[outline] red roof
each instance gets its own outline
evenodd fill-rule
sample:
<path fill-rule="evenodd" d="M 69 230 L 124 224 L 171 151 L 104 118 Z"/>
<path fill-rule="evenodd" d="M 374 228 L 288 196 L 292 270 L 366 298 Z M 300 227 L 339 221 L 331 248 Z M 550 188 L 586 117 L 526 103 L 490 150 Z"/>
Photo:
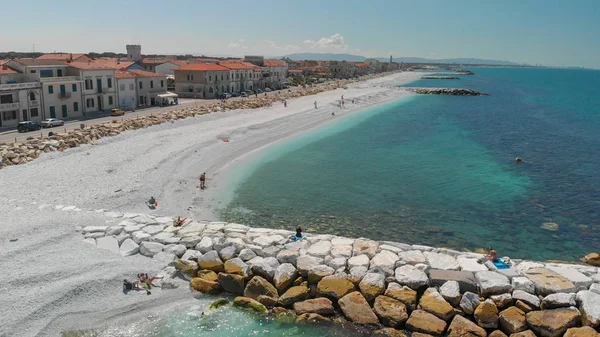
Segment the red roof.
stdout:
<path fill-rule="evenodd" d="M 179 70 L 194 71 L 229 71 L 230 69 L 218 64 L 214 63 L 196 63 L 192 64 L 187 64 L 173 70 L 177 71 Z"/>
<path fill-rule="evenodd" d="M 117 78 L 139 78 L 158 77 L 166 77 L 166 75 L 162 75 L 157 73 L 140 70 L 133 70 L 119 69 L 121 70 L 117 70 L 116 75 Z"/>
<path fill-rule="evenodd" d="M 276 59 L 267 59 L 265 60 L 264 61 L 264 66 L 267 67 L 285 67 L 286 65 L 286 63 L 280 60 Z"/>
<path fill-rule="evenodd" d="M 304 71 L 299 69 L 295 69 L 293 70 L 288 70 L 289 73 L 301 73 Z"/>
<path fill-rule="evenodd" d="M 117 69 L 116 65 L 114 64 L 106 63 L 102 62 L 98 62 L 92 61 L 94 62 L 76 62 L 68 63 L 68 65 L 79 69 L 86 70 L 106 70 Z"/>
<path fill-rule="evenodd" d="M 50 53 L 39 56 L 37 59 L 44 60 L 67 60 L 72 58 L 75 62 L 76 61 L 80 58 L 85 57 L 92 59 L 94 59 L 93 58 L 86 54 L 78 53 Z"/>
<path fill-rule="evenodd" d="M 6 66 L 2 65 L 0 65 L 0 74 L 10 74 L 17 73 L 17 72 Z"/>
<path fill-rule="evenodd" d="M 229 69 L 234 70 L 252 70 L 259 69 L 261 68 L 251 63 L 235 60 L 231 60 L 227 61 L 224 61 L 217 63 Z"/>
<path fill-rule="evenodd" d="M 116 69 L 128 68 L 129 67 L 135 63 L 136 62 L 126 61 L 120 61 L 116 58 L 103 58 L 101 59 L 97 59 L 92 62 L 93 63 L 102 65 Z"/>
<path fill-rule="evenodd" d="M 170 59 L 160 58 L 162 59 L 148 58 L 144 58 L 143 60 L 142 58 L 142 63 L 147 64 L 163 64 L 169 62 L 176 64 L 175 63 L 176 60 Z"/>

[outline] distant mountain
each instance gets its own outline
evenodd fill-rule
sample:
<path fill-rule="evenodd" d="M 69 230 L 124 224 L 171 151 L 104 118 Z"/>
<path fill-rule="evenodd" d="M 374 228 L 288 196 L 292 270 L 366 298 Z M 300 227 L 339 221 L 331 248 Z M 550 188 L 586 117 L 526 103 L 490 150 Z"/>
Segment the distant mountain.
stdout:
<path fill-rule="evenodd" d="M 414 57 L 397 57 L 392 59 L 394 62 L 417 63 L 422 63 L 467 64 L 505 65 L 515 66 L 520 64 L 514 62 L 498 60 L 492 60 L 472 58 L 433 59 Z M 296 53 L 285 56 L 293 60 L 312 60 L 325 61 L 329 60 L 336 61 L 342 61 L 361 62 L 368 58 L 359 55 L 345 54 L 323 53 Z M 376 59 L 382 62 L 388 62 L 390 57 L 386 58 L 377 57 Z"/>

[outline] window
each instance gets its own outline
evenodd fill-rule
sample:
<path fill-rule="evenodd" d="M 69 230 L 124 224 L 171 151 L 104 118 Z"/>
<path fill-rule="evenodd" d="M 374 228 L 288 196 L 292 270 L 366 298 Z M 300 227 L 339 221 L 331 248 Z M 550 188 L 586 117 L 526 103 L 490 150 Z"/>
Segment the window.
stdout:
<path fill-rule="evenodd" d="M 236 73 L 236 78 L 240 79 L 239 78 L 239 73 Z"/>
<path fill-rule="evenodd" d="M 89 108 L 94 107 L 95 103 L 95 99 L 93 98 L 88 98 L 86 101 L 86 107 Z"/>
<path fill-rule="evenodd" d="M 161 80 L 160 84 L 161 82 L 161 88 L 164 87 L 164 80 Z"/>
<path fill-rule="evenodd" d="M 222 74 L 221 76 L 221 80 L 225 79 L 224 78 Z"/>
<path fill-rule="evenodd" d="M 73 111 L 77 112 L 79 110 L 78 106 L 78 102 L 74 102 L 73 105 Z"/>
<path fill-rule="evenodd" d="M 144 98 L 143 96 L 140 96 L 139 103 L 142 104 L 143 104 Z"/>
<path fill-rule="evenodd" d="M 125 89 L 125 85 L 126 84 L 122 83 L 118 86 L 120 87 L 120 91 L 124 91 Z"/>
<path fill-rule="evenodd" d="M 63 76 L 62 71 L 62 69 L 57 69 L 57 77 L 61 77 Z"/>
<path fill-rule="evenodd" d="M 113 96 L 108 96 L 108 103 L 109 105 L 113 105 Z"/>
<path fill-rule="evenodd" d="M 134 90 L 135 88 L 135 87 L 134 83 L 130 83 L 130 90 Z"/>
<path fill-rule="evenodd" d="M 143 85 L 141 81 L 139 83 L 139 89 L 143 89 Z"/>
<path fill-rule="evenodd" d="M 38 117 L 39 115 L 38 110 L 37 108 L 33 108 L 30 110 L 30 114 L 32 118 L 34 117 Z"/>
<path fill-rule="evenodd" d="M 209 81 L 212 81 L 212 76 L 209 75 Z"/>
<path fill-rule="evenodd" d="M 36 73 L 36 70 L 30 70 L 30 73 Z"/>
<path fill-rule="evenodd" d="M 62 94 L 66 93 L 66 89 L 65 85 L 60 85 L 60 93 Z"/>
<path fill-rule="evenodd" d="M 53 71 L 51 70 L 40 70 L 40 77 L 44 78 L 45 77 L 53 77 Z"/>
<path fill-rule="evenodd" d="M 72 84 L 72 90 L 73 92 L 77 92 L 77 84 Z"/>
<path fill-rule="evenodd" d="M 112 88 L 112 79 L 110 78 L 108 78 L 107 81 L 108 88 Z"/>
<path fill-rule="evenodd" d="M 56 118 L 55 106 L 54 108 L 54 106 L 50 106 L 49 109 L 50 113 L 50 117 L 52 118 Z"/>
<path fill-rule="evenodd" d="M 212 94 L 213 93 L 213 89 L 211 86 L 209 89 L 209 93 Z"/>
<path fill-rule="evenodd" d="M 35 94 L 34 92 L 30 92 L 29 97 L 30 101 L 35 101 L 36 99 Z"/>
<path fill-rule="evenodd" d="M 3 113 L 3 118 L 1 118 L 5 121 L 16 120 L 17 118 L 17 111 L 7 111 Z"/>
<path fill-rule="evenodd" d="M 64 118 L 68 117 L 68 112 L 67 105 L 62 105 L 62 117 Z"/>
<path fill-rule="evenodd" d="M 88 90 L 92 90 L 93 88 L 93 83 L 92 79 L 85 79 L 85 89 Z"/>
<path fill-rule="evenodd" d="M 155 87 L 153 86 L 153 82 L 151 79 L 150 84 L 150 88 L 151 88 Z"/>
<path fill-rule="evenodd" d="M 54 86 L 50 85 L 48 87 L 48 92 L 49 94 L 53 94 L 53 87 Z"/>
<path fill-rule="evenodd" d="M 8 94 L 10 95 L 4 95 L 0 96 L 0 104 L 14 103 L 13 102 L 13 98 L 12 94 Z"/>

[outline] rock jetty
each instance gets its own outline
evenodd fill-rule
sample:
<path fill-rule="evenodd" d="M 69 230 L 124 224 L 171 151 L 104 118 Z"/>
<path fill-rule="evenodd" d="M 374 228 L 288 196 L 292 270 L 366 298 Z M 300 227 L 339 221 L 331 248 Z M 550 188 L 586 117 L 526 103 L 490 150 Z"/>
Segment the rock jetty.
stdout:
<path fill-rule="evenodd" d="M 165 264 L 163 288 L 173 287 L 172 278 L 180 276 L 188 280 L 191 290 L 209 294 L 228 293 L 236 297 L 232 305 L 263 314 L 271 314 L 277 319 L 284 316 L 287 321 L 310 322 L 350 321 L 383 336 L 539 336 L 596 336 L 600 326 L 600 268 L 590 265 L 545 263 L 504 258 L 510 265 L 509 269 L 498 270 L 480 254 L 426 246 L 307 233 L 301 241 L 290 241 L 293 231 L 250 227 L 236 223 L 187 221 L 180 227 L 173 227 L 173 218 L 131 213 L 103 212 L 110 223 L 78 228 L 85 241 L 124 256 L 138 253 Z M 228 305 L 222 300 L 218 305 Z"/>
<path fill-rule="evenodd" d="M 94 145 L 100 138 L 115 136 L 125 131 L 149 127 L 171 121 L 213 113 L 238 109 L 255 109 L 270 106 L 275 103 L 294 98 L 316 94 L 338 88 L 342 88 L 351 83 L 390 75 L 390 72 L 373 75 L 368 75 L 353 79 L 336 81 L 317 85 L 296 90 L 285 91 L 270 93 L 266 96 L 263 94 L 245 99 L 234 99 L 199 107 L 190 107 L 172 111 L 159 113 L 153 115 L 117 120 L 62 133 L 57 133 L 52 136 L 28 137 L 25 141 L 6 144 L 0 144 L 0 169 L 7 166 L 23 164 L 31 161 L 48 152 L 62 151 L 85 144 Z"/>
<path fill-rule="evenodd" d="M 475 73 L 471 71 L 467 70 L 458 70 L 457 69 L 456 74 L 463 75 L 475 75 Z"/>
<path fill-rule="evenodd" d="M 483 93 L 475 91 L 470 89 L 454 88 L 405 88 L 405 90 L 419 94 L 423 94 L 446 95 L 469 96 L 487 96 L 488 94 Z"/>
<path fill-rule="evenodd" d="M 424 76 L 420 78 L 423 79 L 432 79 L 449 80 L 458 80 L 461 78 L 454 76 Z"/>

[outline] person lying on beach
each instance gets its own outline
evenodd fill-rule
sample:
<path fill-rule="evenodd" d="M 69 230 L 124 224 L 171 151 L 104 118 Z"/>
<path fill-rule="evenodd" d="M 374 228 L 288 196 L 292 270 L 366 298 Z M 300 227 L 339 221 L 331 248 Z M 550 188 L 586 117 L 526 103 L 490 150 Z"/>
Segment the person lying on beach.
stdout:
<path fill-rule="evenodd" d="M 149 290 L 152 286 L 152 282 L 155 280 L 164 278 L 162 276 L 158 276 L 150 277 L 146 273 L 142 273 L 137 275 L 140 282 L 142 282 L 142 286 L 144 286 L 148 288 Z"/>
<path fill-rule="evenodd" d="M 174 227 L 178 227 L 182 225 L 183 225 L 183 224 L 186 220 L 188 218 L 184 218 L 183 221 L 179 215 L 178 218 L 173 221 L 173 225 Z"/>
<path fill-rule="evenodd" d="M 140 285 L 139 281 L 131 282 L 130 282 L 126 279 L 124 279 L 123 284 L 123 293 L 127 295 L 129 291 L 139 291 L 144 290 L 142 286 Z M 149 289 L 146 289 L 147 296 L 148 295 L 152 294 L 151 293 Z"/>

